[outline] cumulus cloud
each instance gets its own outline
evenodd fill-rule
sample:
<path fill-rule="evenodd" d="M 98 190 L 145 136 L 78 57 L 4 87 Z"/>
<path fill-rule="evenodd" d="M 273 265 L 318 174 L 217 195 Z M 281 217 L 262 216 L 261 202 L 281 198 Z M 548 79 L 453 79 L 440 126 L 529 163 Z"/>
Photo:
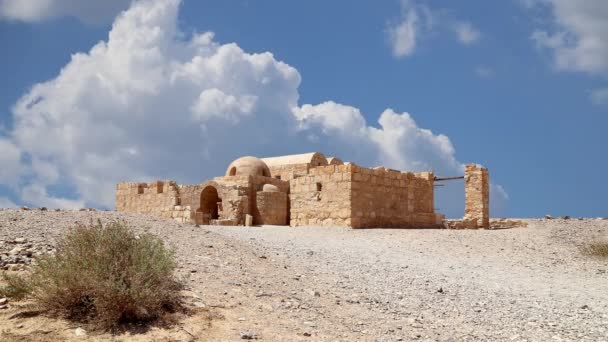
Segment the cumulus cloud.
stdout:
<path fill-rule="evenodd" d="M 481 33 L 469 22 L 456 22 L 453 28 L 459 42 L 465 45 L 471 45 L 479 41 L 481 37 Z"/>
<path fill-rule="evenodd" d="M 19 176 L 23 184 L 19 192 L 22 200 L 33 205 L 68 207 L 88 206 L 113 207 L 115 183 L 122 180 L 143 181 L 155 179 L 173 179 L 183 183 L 194 183 L 221 174 L 230 161 L 242 155 L 270 156 L 319 150 L 367 166 L 384 165 L 388 167 L 415 171 L 434 170 L 441 174 L 462 174 L 462 164 L 455 159 L 455 151 L 448 137 L 419 127 L 411 115 L 387 109 L 380 116 L 376 125 L 370 125 L 358 108 L 329 101 L 319 104 L 299 104 L 300 73 L 294 68 L 278 60 L 270 53 L 246 53 L 236 43 L 220 44 L 211 33 L 200 33 L 186 39 L 176 26 L 180 0 L 141 0 L 117 17 L 106 41 L 95 44 L 88 53 L 77 53 L 55 78 L 35 85 L 13 107 L 14 125 L 5 149 L 16 149 L 16 155 L 26 156 L 28 175 L 16 169 L 6 173 L 11 177 Z"/>
<path fill-rule="evenodd" d="M 132 0 L 112 0 L 94 1 L 72 0 L 0 0 L 0 19 L 15 20 L 27 22 L 37 22 L 48 19 L 65 16 L 72 16 L 86 23 L 94 24 L 98 24 L 110 21 L 121 11 L 127 9 Z"/>
<path fill-rule="evenodd" d="M 599 88 L 592 91 L 590 97 L 593 104 L 598 105 L 608 105 L 608 88 Z"/>
<path fill-rule="evenodd" d="M 555 66 L 558 70 L 575 71 L 593 74 L 608 74 L 608 19 L 608 2 L 604 0 L 573 1 L 569 0 L 527 0 L 526 5 L 530 8 L 539 8 L 549 13 L 551 20 L 549 24 L 534 31 L 532 37 L 539 47 L 547 49 L 552 52 Z"/>

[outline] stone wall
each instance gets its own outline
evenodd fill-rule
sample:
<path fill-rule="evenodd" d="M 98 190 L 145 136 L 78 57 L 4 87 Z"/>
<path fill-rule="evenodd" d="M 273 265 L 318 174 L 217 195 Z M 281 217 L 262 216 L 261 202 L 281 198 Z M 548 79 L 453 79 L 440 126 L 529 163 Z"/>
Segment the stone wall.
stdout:
<path fill-rule="evenodd" d="M 408 173 L 382 168 L 369 169 L 352 164 L 323 166 L 311 169 L 309 175 L 292 179 L 290 190 L 291 215 L 290 226 L 312 225 L 333 226 L 349 226 L 355 228 L 394 227 L 434 227 L 440 225 L 441 215 L 434 214 L 433 191 L 434 177 L 432 173 Z"/>
<path fill-rule="evenodd" d="M 465 170 L 465 215 L 463 219 L 463 225 L 467 228 L 490 228 L 489 215 L 489 174 L 487 169 L 474 164 L 467 164 Z"/>
<path fill-rule="evenodd" d="M 249 182 L 250 194 L 249 192 L 250 204 L 250 210 L 249 214 L 253 216 L 253 225 L 270 224 L 278 224 L 276 223 L 266 223 L 262 215 L 261 211 L 258 207 L 259 203 L 259 199 L 257 198 L 257 194 L 262 191 L 264 185 L 269 184 L 276 186 L 280 192 L 285 194 L 286 200 L 285 204 L 280 206 L 272 215 L 279 212 L 279 210 L 284 212 L 280 215 L 284 218 L 282 224 L 287 224 L 289 217 L 289 200 L 288 196 L 289 190 L 289 181 L 282 180 L 270 177 L 256 176 L 250 176 Z"/>
<path fill-rule="evenodd" d="M 287 225 L 287 210 L 288 195 L 284 192 L 279 192 L 257 191 L 256 198 L 257 215 L 253 216 L 253 223 L 263 225 L 263 224 L 272 225 Z"/>
<path fill-rule="evenodd" d="M 282 180 L 289 181 L 297 177 L 303 176 L 308 174 L 310 167 L 308 163 L 303 164 L 281 165 L 273 166 L 269 166 L 270 171 L 273 178 Z"/>
<path fill-rule="evenodd" d="M 171 212 L 177 204 L 179 206 L 179 189 L 176 183 L 172 181 L 157 181 L 149 183 L 138 183 L 122 182 L 117 184 L 116 191 L 116 210 L 121 211 L 148 214 L 167 218 L 171 218 Z"/>
<path fill-rule="evenodd" d="M 290 180 L 290 226 L 314 225 L 329 226 L 351 226 L 351 186 L 352 176 L 351 165 L 331 165 L 311 168 L 309 174 Z"/>
<path fill-rule="evenodd" d="M 434 178 L 433 174 L 429 172 L 415 174 L 410 172 L 403 172 L 387 169 L 381 167 L 372 169 L 357 166 L 353 166 L 352 199 L 352 227 L 356 228 L 391 227 L 434 227 L 438 225 L 438 216 L 434 212 L 434 202 L 433 189 Z"/>

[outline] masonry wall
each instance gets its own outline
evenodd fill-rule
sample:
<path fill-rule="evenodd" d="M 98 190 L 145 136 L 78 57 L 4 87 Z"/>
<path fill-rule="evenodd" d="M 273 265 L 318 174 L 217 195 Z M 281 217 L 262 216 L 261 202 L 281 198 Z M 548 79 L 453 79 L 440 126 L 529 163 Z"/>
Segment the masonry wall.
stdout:
<path fill-rule="evenodd" d="M 434 202 L 433 189 L 434 178 L 433 174 L 428 172 L 415 174 L 382 168 L 369 169 L 353 165 L 352 198 L 352 227 L 356 228 L 391 227 L 432 227 L 437 226 L 437 216 L 434 212 Z"/>
<path fill-rule="evenodd" d="M 465 215 L 463 219 L 463 223 L 466 228 L 489 228 L 489 176 L 488 169 L 480 167 L 475 164 L 467 164 L 465 170 Z"/>
<path fill-rule="evenodd" d="M 283 224 L 288 224 L 289 216 L 289 200 L 288 196 L 290 184 L 288 181 L 277 179 L 273 177 L 255 176 L 250 176 L 249 181 L 249 187 L 250 191 L 249 195 L 250 203 L 250 213 L 253 217 L 253 225 L 270 224 L 280 224 L 275 222 L 283 221 Z M 287 199 L 285 203 L 280 205 L 276 210 L 272 210 L 271 214 L 268 207 L 269 203 L 268 201 L 262 204 L 266 206 L 266 215 L 277 216 L 276 218 L 270 219 L 264 219 L 264 214 L 259 207 L 259 200 L 257 196 L 261 191 L 264 184 L 270 184 L 276 186 L 279 190 Z M 279 214 L 284 218 L 281 219 L 277 218 Z M 278 213 L 283 210 L 282 214 Z M 273 198 L 276 199 L 276 194 Z M 274 223 L 267 223 L 271 221 Z"/>
<path fill-rule="evenodd" d="M 119 211 L 149 214 L 161 217 L 170 218 L 174 206 L 179 204 L 179 189 L 176 183 L 172 181 L 156 181 L 149 183 L 138 183 L 122 182 L 117 184 L 116 193 L 116 210 Z"/>
<path fill-rule="evenodd" d="M 276 166 L 269 166 L 270 171 L 273 178 L 278 178 L 284 181 L 289 181 L 297 177 L 303 176 L 307 175 L 310 168 L 309 163 L 303 164 L 280 165 Z"/>
<path fill-rule="evenodd" d="M 382 168 L 369 169 L 351 164 L 316 167 L 310 170 L 308 175 L 296 178 L 291 181 L 290 193 L 291 203 L 291 226 L 313 225 L 332 226 L 350 226 L 354 228 L 392 227 L 434 227 L 438 225 L 438 215 L 434 214 L 433 191 L 434 177 L 432 173 L 408 173 Z"/>
<path fill-rule="evenodd" d="M 284 192 L 278 192 L 258 191 L 256 195 L 256 209 L 257 214 L 254 218 L 254 224 L 281 225 L 287 225 L 288 195 Z"/>
<path fill-rule="evenodd" d="M 309 174 L 295 178 L 290 183 L 290 226 L 314 225 L 329 226 L 351 226 L 352 222 L 351 203 L 351 186 L 352 176 L 351 165 L 330 165 L 310 169 Z"/>

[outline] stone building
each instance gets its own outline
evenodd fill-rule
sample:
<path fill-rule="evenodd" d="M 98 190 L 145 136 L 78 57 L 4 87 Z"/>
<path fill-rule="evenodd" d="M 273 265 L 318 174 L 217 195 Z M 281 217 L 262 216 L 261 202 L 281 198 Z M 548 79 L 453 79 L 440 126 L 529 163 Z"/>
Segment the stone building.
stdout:
<path fill-rule="evenodd" d="M 193 185 L 179 185 L 172 181 L 157 181 L 150 183 L 118 183 L 116 190 L 116 210 L 149 214 L 177 220 L 184 223 L 226 225 L 280 225 L 303 226 L 309 225 L 330 226 L 345 226 L 355 228 L 391 227 L 397 228 L 418 227 L 444 227 L 444 216 L 434 212 L 434 190 L 436 177 L 430 172 L 414 173 L 389 169 L 382 167 L 368 168 L 345 162 L 335 157 L 326 158 L 321 152 L 267 158 L 243 157 L 235 160 L 228 166 L 225 175 Z M 466 209 L 462 226 L 468 228 L 487 228 L 489 224 L 489 182 L 487 169 L 468 164 L 465 171 Z"/>

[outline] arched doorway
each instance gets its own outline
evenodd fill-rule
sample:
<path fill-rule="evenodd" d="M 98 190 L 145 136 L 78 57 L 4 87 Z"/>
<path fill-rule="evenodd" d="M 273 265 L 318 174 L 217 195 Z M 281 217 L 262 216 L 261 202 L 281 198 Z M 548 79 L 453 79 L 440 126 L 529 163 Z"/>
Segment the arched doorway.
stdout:
<path fill-rule="evenodd" d="M 210 224 L 211 220 L 219 218 L 219 207 L 222 201 L 218 194 L 218 192 L 216 188 L 212 186 L 208 186 L 203 189 L 201 195 L 200 202 L 200 206 L 197 212 L 196 218 L 197 224 Z"/>

